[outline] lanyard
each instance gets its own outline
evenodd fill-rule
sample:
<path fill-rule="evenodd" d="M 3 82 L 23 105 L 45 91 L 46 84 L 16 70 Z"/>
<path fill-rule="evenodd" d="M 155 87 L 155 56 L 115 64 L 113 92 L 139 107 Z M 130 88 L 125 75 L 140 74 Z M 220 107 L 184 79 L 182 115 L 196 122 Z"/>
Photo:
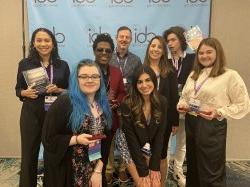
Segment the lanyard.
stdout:
<path fill-rule="evenodd" d="M 127 63 L 128 57 L 125 58 L 127 59 L 125 59 L 123 67 L 122 66 L 121 62 L 119 58 L 120 57 L 117 57 L 117 61 L 118 63 L 123 76 L 124 76 L 124 73 L 125 67 Z"/>
<path fill-rule="evenodd" d="M 50 75 L 49 79 L 51 84 L 53 84 L 53 75 L 54 77 L 53 72 L 53 66 L 51 62 L 50 67 Z M 46 72 L 47 72 L 46 67 L 42 64 L 44 63 L 40 62 L 42 67 L 43 67 Z"/>
<path fill-rule="evenodd" d="M 180 68 L 179 66 L 179 62 L 178 64 L 179 60 L 180 59 L 176 60 L 172 58 L 172 63 L 173 65 L 177 71 L 177 79 L 179 77 L 182 67 L 182 62 L 183 58 L 179 58 L 181 59 L 180 64 Z"/>
<path fill-rule="evenodd" d="M 194 94 L 196 95 L 201 88 L 208 79 L 210 77 L 206 77 L 200 84 L 201 85 L 197 85 L 197 81 L 194 82 Z"/>

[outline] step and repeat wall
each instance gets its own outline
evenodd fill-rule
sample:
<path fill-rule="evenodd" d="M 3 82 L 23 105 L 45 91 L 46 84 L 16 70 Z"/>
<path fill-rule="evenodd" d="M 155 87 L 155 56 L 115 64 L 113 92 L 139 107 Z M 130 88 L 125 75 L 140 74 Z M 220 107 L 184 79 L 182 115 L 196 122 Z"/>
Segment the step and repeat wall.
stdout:
<path fill-rule="evenodd" d="M 115 41 L 116 31 L 120 26 L 127 26 L 131 28 L 133 38 L 130 50 L 135 53 L 143 59 L 148 42 L 154 35 L 162 35 L 163 31 L 172 26 L 179 25 L 189 30 L 193 26 L 198 25 L 207 37 L 209 30 L 211 0 L 27 0 L 28 14 L 28 18 L 29 36 L 37 27 L 45 27 L 51 30 L 55 35 L 59 46 L 60 54 L 63 59 L 67 60 L 69 64 L 75 63 L 84 58 L 93 58 L 92 43 L 98 33 L 110 33 Z"/>
<path fill-rule="evenodd" d="M 95 38 L 99 33 L 109 33 L 115 41 L 116 30 L 121 26 L 128 26 L 132 31 L 132 41 L 130 50 L 139 56 L 143 60 L 148 42 L 156 35 L 161 35 L 167 29 L 172 26 L 181 26 L 187 29 L 197 25 L 200 27 L 205 37 L 209 35 L 210 12 L 211 0 L 29 0 L 27 5 L 28 9 L 28 16 L 29 36 L 37 27 L 45 27 L 51 30 L 54 34 L 58 43 L 60 56 L 71 65 L 84 58 L 88 58 L 93 59 L 93 54 L 92 45 Z M 172 138 L 171 152 L 174 152 L 175 146 L 175 138 Z M 42 157 L 42 151 L 40 151 L 40 160 Z"/>

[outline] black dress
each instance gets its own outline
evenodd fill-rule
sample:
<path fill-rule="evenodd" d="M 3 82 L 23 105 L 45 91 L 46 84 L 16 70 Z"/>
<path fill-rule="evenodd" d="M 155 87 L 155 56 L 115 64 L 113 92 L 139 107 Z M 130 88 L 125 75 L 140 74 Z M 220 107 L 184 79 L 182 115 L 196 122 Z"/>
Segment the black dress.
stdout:
<path fill-rule="evenodd" d="M 51 107 L 46 116 L 44 125 L 42 138 L 45 149 L 44 156 L 45 172 L 44 185 L 47 187 L 73 187 L 71 186 L 87 187 L 92 173 L 95 165 L 95 161 L 90 162 L 88 158 L 88 146 L 83 145 L 79 145 L 69 146 L 70 139 L 74 135 L 68 123 L 72 108 L 69 97 L 66 94 L 59 97 Z M 104 116 L 103 113 L 99 118 L 95 118 L 92 116 L 86 116 L 85 120 L 82 124 L 81 129 L 75 134 L 86 133 L 91 133 L 91 127 L 94 123 L 100 126 L 99 130 L 108 136 L 110 136 L 110 132 L 106 128 Z M 101 159 L 105 166 L 107 162 L 109 151 L 110 139 L 103 139 L 101 142 L 101 153 L 102 157 Z"/>
<path fill-rule="evenodd" d="M 167 100 L 167 105 L 165 106 L 167 111 L 167 117 L 168 115 L 167 121 L 167 125 L 166 129 L 164 133 L 164 140 L 162 152 L 161 157 L 163 159 L 167 157 L 168 143 L 170 135 L 172 131 L 172 127 L 174 126 L 178 126 L 179 124 L 179 115 L 177 111 L 176 107 L 178 100 L 178 92 L 177 77 L 176 72 L 174 72 L 170 71 L 167 76 L 168 77 L 162 78 L 164 77 L 160 77 L 159 90 L 158 90 L 160 94 L 164 96 Z"/>

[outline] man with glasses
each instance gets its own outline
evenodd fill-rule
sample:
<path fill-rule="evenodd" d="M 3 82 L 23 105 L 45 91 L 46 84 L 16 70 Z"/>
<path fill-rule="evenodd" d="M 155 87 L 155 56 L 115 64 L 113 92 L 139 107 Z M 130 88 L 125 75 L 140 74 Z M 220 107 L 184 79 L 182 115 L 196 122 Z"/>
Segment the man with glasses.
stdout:
<path fill-rule="evenodd" d="M 112 143 L 110 152 L 114 153 L 114 142 L 113 138 L 116 131 L 119 126 L 119 122 L 118 117 L 117 110 L 119 107 L 122 100 L 126 93 L 125 94 L 125 89 L 124 87 L 122 74 L 119 68 L 109 64 L 110 61 L 114 50 L 114 44 L 112 39 L 110 35 L 105 33 L 106 34 L 101 34 L 97 35 L 97 36 L 93 43 L 93 49 L 95 57 L 95 61 L 99 66 L 102 72 L 106 88 L 107 93 L 109 98 L 110 104 L 112 111 L 112 136 L 108 137 Z M 110 179 L 107 175 L 107 180 L 108 184 L 112 183 L 112 176 Z"/>
<path fill-rule="evenodd" d="M 142 64 L 140 58 L 136 55 L 130 52 L 128 49 L 131 43 L 132 39 L 132 34 L 131 29 L 126 26 L 121 26 L 123 27 L 118 28 L 116 38 L 116 47 L 115 51 L 112 56 L 110 63 L 115 66 L 119 68 L 120 68 L 121 71 L 123 76 L 123 81 L 127 89 L 133 75 L 134 70 L 141 66 Z"/>

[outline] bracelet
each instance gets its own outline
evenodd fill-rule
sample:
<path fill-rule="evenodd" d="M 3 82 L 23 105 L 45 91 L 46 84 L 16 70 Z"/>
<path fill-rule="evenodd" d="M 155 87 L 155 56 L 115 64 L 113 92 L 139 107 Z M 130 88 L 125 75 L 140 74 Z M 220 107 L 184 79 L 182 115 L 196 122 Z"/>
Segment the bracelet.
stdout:
<path fill-rule="evenodd" d="M 78 135 L 74 136 L 76 137 L 76 144 L 79 144 L 78 139 L 77 140 Z"/>
<path fill-rule="evenodd" d="M 102 174 L 102 171 L 97 171 L 99 170 L 94 169 L 94 172 L 98 174 Z"/>

